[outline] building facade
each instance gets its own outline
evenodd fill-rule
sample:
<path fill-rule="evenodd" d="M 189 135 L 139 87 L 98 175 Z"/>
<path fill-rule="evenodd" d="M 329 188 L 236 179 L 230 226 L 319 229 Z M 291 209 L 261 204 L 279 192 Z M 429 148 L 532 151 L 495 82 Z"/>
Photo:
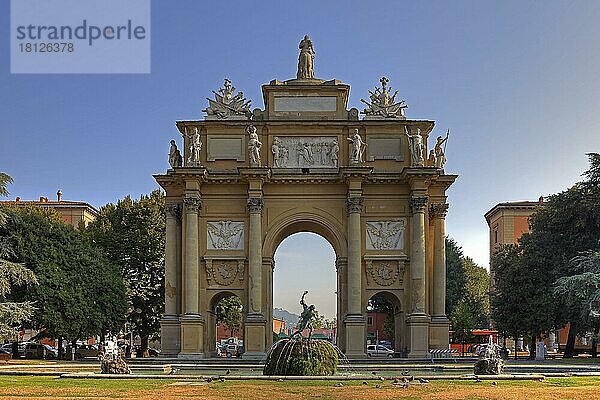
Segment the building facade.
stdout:
<path fill-rule="evenodd" d="M 312 60 L 305 55 L 299 62 L 298 78 L 282 82 L 274 80 L 262 87 L 265 108 L 249 112 L 248 101 L 227 81 L 209 102 L 206 119 L 177 121 L 177 128 L 183 137 L 183 154 L 171 142 L 170 169 L 154 178 L 166 192 L 166 312 L 161 324 L 163 354 L 183 358 L 201 358 L 215 355 L 214 306 L 225 296 L 237 295 L 243 302 L 245 358 L 262 359 L 272 343 L 274 251 L 285 238 L 297 232 L 312 232 L 325 237 L 336 253 L 337 295 L 337 344 L 349 358 L 366 357 L 367 301 L 374 295 L 385 294 L 394 303 L 397 349 L 412 357 L 425 357 L 429 348 L 448 348 L 448 320 L 445 314 L 445 217 L 448 206 L 445 193 L 457 176 L 447 175 L 434 159 L 427 159 L 427 139 L 434 127 L 434 121 L 405 119 L 404 106 L 391 95 L 385 77 L 371 95 L 363 120 L 356 108 L 347 109 L 350 86 L 335 80 L 324 81 L 308 75 L 313 67 L 304 65 Z"/>
<path fill-rule="evenodd" d="M 33 206 L 52 209 L 57 212 L 65 223 L 71 225 L 75 228 L 79 228 L 81 225 L 86 226 L 96 218 L 98 214 L 98 210 L 88 203 L 79 201 L 70 201 L 62 199 L 62 194 L 60 194 L 56 201 L 49 200 L 47 197 L 40 197 L 38 201 L 21 200 L 18 196 L 14 201 L 1 201 L 0 204 L 14 205 L 19 206 Z"/>

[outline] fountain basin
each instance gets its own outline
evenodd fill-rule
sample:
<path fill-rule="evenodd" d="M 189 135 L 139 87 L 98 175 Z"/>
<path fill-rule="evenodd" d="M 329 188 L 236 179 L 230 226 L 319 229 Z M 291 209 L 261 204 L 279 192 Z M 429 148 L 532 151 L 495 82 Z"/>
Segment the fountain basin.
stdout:
<path fill-rule="evenodd" d="M 325 340 L 313 339 L 301 337 L 286 339 L 282 339 L 276 342 L 268 352 L 263 371 L 263 375 L 296 376 L 330 376 L 336 373 L 339 361 L 338 352 L 334 346 L 329 342 Z"/>

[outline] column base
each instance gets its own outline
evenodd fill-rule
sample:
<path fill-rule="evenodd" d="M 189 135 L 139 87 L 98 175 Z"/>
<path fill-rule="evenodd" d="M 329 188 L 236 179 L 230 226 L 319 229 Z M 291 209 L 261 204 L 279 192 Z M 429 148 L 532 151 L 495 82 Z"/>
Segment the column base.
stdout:
<path fill-rule="evenodd" d="M 346 349 L 345 354 L 348 359 L 362 359 L 367 358 L 366 350 L 365 323 L 365 317 L 361 314 L 347 314 L 344 320 L 345 330 L 345 341 Z"/>
<path fill-rule="evenodd" d="M 449 332 L 450 320 L 444 315 L 439 316 L 432 316 L 429 328 L 429 349 L 449 349 Z"/>
<path fill-rule="evenodd" d="M 205 358 L 204 349 L 204 320 L 202 316 L 198 314 L 185 314 L 179 318 L 181 329 L 181 349 L 178 358 L 189 359 L 198 359 Z"/>
<path fill-rule="evenodd" d="M 429 345 L 428 341 L 429 335 L 429 330 L 430 318 L 427 314 L 421 313 L 415 313 L 409 315 L 407 324 L 409 329 L 410 337 L 408 358 L 426 358 L 428 355 Z"/>
<path fill-rule="evenodd" d="M 175 315 L 166 315 L 160 320 L 161 332 L 161 357 L 173 357 L 178 355 L 181 349 L 181 327 L 179 317 Z"/>
<path fill-rule="evenodd" d="M 245 352 L 242 356 L 243 359 L 260 360 L 264 360 L 266 357 L 266 344 L 267 322 L 263 314 L 254 313 L 246 315 L 244 327 L 244 348 Z"/>

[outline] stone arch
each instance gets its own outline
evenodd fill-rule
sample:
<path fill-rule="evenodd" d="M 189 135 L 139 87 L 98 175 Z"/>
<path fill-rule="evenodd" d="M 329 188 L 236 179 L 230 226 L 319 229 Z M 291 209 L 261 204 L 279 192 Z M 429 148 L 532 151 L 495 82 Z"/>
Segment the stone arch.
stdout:
<path fill-rule="evenodd" d="M 217 354 L 216 349 L 216 314 L 215 310 L 218 303 L 223 299 L 234 296 L 238 297 L 241 301 L 243 309 L 242 310 L 242 315 L 247 314 L 247 303 L 244 289 L 225 289 L 218 291 L 209 291 L 207 301 L 208 308 L 206 311 L 206 337 L 205 348 L 208 349 L 208 355 L 215 358 Z M 244 330 L 242 325 L 241 334 L 243 340 Z"/>
<path fill-rule="evenodd" d="M 347 242 L 344 225 L 334 216 L 321 209 L 313 208 L 312 210 L 299 212 L 295 209 L 291 209 L 282 214 L 267 226 L 266 233 L 263 243 L 263 255 L 272 261 L 278 246 L 288 237 L 299 232 L 308 232 L 316 234 L 325 239 L 333 249 L 336 257 L 336 271 L 337 291 L 336 310 L 338 325 L 337 333 L 339 345 L 345 332 L 342 319 L 346 310 L 342 309 L 345 292 L 345 267 L 339 268 L 341 259 L 344 265 L 347 255 Z M 266 308 L 269 314 L 268 319 L 272 319 L 273 297 L 273 270 L 271 269 L 269 279 Z M 267 344 L 271 346 L 272 342 L 267 338 Z"/>
<path fill-rule="evenodd" d="M 404 303 L 402 297 L 402 290 L 379 290 L 370 293 L 367 302 L 374 297 L 378 296 L 383 298 L 390 302 L 393 308 L 394 326 L 394 348 L 395 352 L 405 355 L 407 350 L 406 335 L 406 317 Z"/>
<path fill-rule="evenodd" d="M 265 238 L 263 242 L 263 254 L 272 257 L 280 243 L 286 238 L 296 233 L 303 232 L 311 232 L 319 235 L 329 242 L 338 258 L 347 256 L 347 242 L 343 224 L 333 216 L 321 210 L 315 208 L 313 211 L 297 212 L 293 209 L 284 213 L 267 226 Z"/>

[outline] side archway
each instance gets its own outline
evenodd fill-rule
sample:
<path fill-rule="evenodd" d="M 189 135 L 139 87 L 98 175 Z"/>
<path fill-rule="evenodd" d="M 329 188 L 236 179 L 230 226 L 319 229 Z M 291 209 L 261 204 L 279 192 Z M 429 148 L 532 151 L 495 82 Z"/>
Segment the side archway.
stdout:
<path fill-rule="evenodd" d="M 372 294 L 367 302 L 366 312 L 367 314 L 367 339 L 373 342 L 390 342 L 390 348 L 398 354 L 404 355 L 407 350 L 405 332 L 406 332 L 405 315 L 402 305 L 402 290 L 394 290 L 392 291 L 379 291 Z"/>

